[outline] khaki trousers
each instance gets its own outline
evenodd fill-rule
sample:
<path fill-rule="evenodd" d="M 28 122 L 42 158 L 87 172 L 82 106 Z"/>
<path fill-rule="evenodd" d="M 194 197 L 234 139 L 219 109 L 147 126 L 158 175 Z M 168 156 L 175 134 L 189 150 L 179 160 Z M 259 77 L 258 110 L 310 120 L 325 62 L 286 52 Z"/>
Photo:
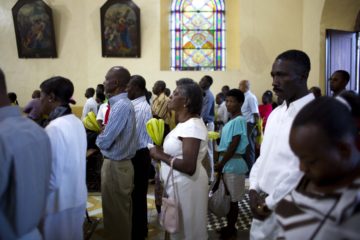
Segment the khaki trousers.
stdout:
<path fill-rule="evenodd" d="M 132 162 L 129 160 L 116 161 L 105 158 L 103 164 L 101 171 L 101 178 L 102 208 L 103 212 L 104 226 L 107 236 L 111 239 L 120 239 L 129 240 L 131 239 L 132 217 L 132 201 L 131 196 L 133 188 L 134 176 L 134 172 Z"/>

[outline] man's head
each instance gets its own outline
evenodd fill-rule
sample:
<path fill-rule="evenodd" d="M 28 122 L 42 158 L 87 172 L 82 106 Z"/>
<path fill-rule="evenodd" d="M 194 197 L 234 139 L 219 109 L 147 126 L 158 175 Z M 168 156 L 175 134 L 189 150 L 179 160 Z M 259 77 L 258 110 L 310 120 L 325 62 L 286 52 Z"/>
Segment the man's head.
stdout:
<path fill-rule="evenodd" d="M 165 88 L 164 92 L 167 97 L 170 97 L 171 93 L 171 90 L 169 88 Z"/>
<path fill-rule="evenodd" d="M 217 94 L 215 100 L 216 104 L 220 105 L 221 103 L 222 105 L 223 101 L 225 101 L 225 95 L 221 92 Z"/>
<path fill-rule="evenodd" d="M 242 80 L 241 82 L 240 80 L 239 87 L 240 91 L 243 91 L 241 92 L 246 93 L 250 88 L 250 82 L 247 80 Z"/>
<path fill-rule="evenodd" d="M 272 92 L 269 90 L 268 90 L 264 92 L 262 96 L 262 103 L 265 104 L 270 104 L 274 101 L 272 99 L 273 97 Z"/>
<path fill-rule="evenodd" d="M 358 138 L 358 129 L 354 120 L 359 118 L 359 110 L 360 100 L 359 96 L 354 95 L 352 101 L 325 96 L 315 99 L 302 108 L 293 121 L 289 139 L 290 147 L 299 158 L 300 162 L 300 168 L 311 181 L 318 186 L 333 186 L 342 181 L 348 176 L 360 167 L 359 149 L 355 146 Z"/>
<path fill-rule="evenodd" d="M 87 88 L 85 93 L 85 97 L 88 98 L 92 98 L 93 97 L 95 93 L 95 89 L 93 88 Z"/>
<path fill-rule="evenodd" d="M 321 95 L 321 89 L 319 87 L 315 86 L 314 86 L 310 88 L 309 91 L 310 92 L 314 94 L 315 98 L 321 97 L 322 93 Z"/>
<path fill-rule="evenodd" d="M 40 90 L 34 90 L 32 94 L 32 97 L 33 99 L 40 98 Z"/>
<path fill-rule="evenodd" d="M 156 81 L 154 85 L 152 90 L 154 94 L 158 96 L 159 95 L 165 91 L 166 87 L 166 83 L 164 81 L 160 80 Z"/>
<path fill-rule="evenodd" d="M 130 79 L 130 75 L 129 71 L 125 68 L 121 66 L 115 66 L 110 69 L 107 73 L 105 77 L 104 85 L 105 93 L 110 97 L 126 91 L 127 85 L 129 83 Z"/>
<path fill-rule="evenodd" d="M 144 96 L 147 91 L 146 88 L 146 82 L 144 78 L 142 76 L 138 75 L 132 75 L 129 83 L 127 87 L 128 98 L 131 100 L 133 100 L 139 97 Z"/>
<path fill-rule="evenodd" d="M 96 98 L 95 99 L 98 104 L 102 104 L 105 100 L 106 98 L 104 93 L 99 92 L 97 93 L 96 94 Z"/>
<path fill-rule="evenodd" d="M 221 91 L 224 95 L 224 98 L 226 96 L 230 89 L 228 85 L 224 85 L 221 90 Z"/>
<path fill-rule="evenodd" d="M 211 76 L 207 75 L 206 75 L 202 77 L 199 83 L 199 87 L 200 86 L 202 90 L 208 90 L 211 86 L 213 82 L 213 80 Z"/>
<path fill-rule="evenodd" d="M 280 54 L 275 60 L 272 67 L 271 75 L 273 79 L 272 86 L 273 86 L 273 90 L 277 96 L 284 100 L 289 104 L 294 101 L 304 96 L 308 93 L 307 86 L 307 80 L 311 67 L 310 60 L 306 53 L 298 50 L 289 50 Z"/>
<path fill-rule="evenodd" d="M 0 107 L 2 107 L 10 105 L 10 101 L 7 95 L 7 92 L 5 80 L 5 76 L 2 70 L 0 68 Z"/>
<path fill-rule="evenodd" d="M 350 74 L 346 71 L 342 70 L 338 70 L 334 72 L 329 80 L 330 82 L 330 88 L 332 92 L 333 90 L 334 95 L 338 95 L 341 91 L 345 90 L 346 86 L 348 83 L 350 79 Z"/>
<path fill-rule="evenodd" d="M 98 84 L 96 88 L 96 93 L 104 93 L 105 92 L 104 89 L 104 85 L 102 84 Z"/>

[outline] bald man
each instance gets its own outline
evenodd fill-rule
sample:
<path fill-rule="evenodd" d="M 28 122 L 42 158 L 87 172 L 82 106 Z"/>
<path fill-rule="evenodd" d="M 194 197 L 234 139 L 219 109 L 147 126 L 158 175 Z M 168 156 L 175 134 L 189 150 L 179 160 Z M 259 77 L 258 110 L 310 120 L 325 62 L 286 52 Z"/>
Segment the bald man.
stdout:
<path fill-rule="evenodd" d="M 256 124 L 259 117 L 258 102 L 256 97 L 250 90 L 250 82 L 247 80 L 242 80 L 239 85 L 239 89 L 244 93 L 245 99 L 241 109 L 242 114 L 245 118 L 247 122 L 247 134 L 249 143 L 247 147 L 246 154 L 246 161 L 250 170 L 255 161 L 255 139 L 258 133 L 258 129 L 256 128 Z"/>
<path fill-rule="evenodd" d="M 125 67 L 117 66 L 112 68 L 106 73 L 104 84 L 105 91 L 109 98 L 110 112 L 108 121 L 104 129 L 97 138 L 96 143 L 104 156 L 104 160 L 101 172 L 101 177 L 102 205 L 104 220 L 104 228 L 110 239 L 131 239 L 132 217 L 132 202 L 131 195 L 133 190 L 134 178 L 134 170 L 131 160 L 135 155 L 138 145 L 136 133 L 136 124 L 135 111 L 133 105 L 127 96 L 126 89 L 130 79 L 130 73 Z"/>
<path fill-rule="evenodd" d="M 10 102 L 7 95 L 6 89 L 5 76 L 0 69 L 0 175 L 0 239 L 42 239 L 38 227 L 44 213 L 49 184 L 51 157 L 50 146 L 50 142 L 44 130 L 31 120 L 22 116 L 18 106 L 10 106 Z"/>

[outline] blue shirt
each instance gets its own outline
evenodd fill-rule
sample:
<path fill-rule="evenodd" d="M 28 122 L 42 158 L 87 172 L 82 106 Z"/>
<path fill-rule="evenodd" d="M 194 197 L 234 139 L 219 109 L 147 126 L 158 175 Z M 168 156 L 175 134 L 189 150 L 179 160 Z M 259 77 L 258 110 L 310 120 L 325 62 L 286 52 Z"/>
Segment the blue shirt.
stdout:
<path fill-rule="evenodd" d="M 225 165 L 223 169 L 223 173 L 234 173 L 239 175 L 244 174 L 249 170 L 244 160 L 239 154 L 245 154 L 248 143 L 247 132 L 247 127 L 245 118 L 242 116 L 237 116 L 236 118 L 232 119 L 224 125 L 222 129 L 220 145 L 219 144 L 218 151 L 221 152 L 226 152 L 234 136 L 240 135 L 240 141 L 237 147 L 234 155 Z M 219 159 L 222 160 L 222 157 Z"/>
<path fill-rule="evenodd" d="M 205 92 L 205 95 L 203 99 L 203 102 L 201 116 L 203 120 L 205 123 L 214 122 L 215 115 L 214 112 L 214 96 L 210 91 L 209 89 L 203 92 Z"/>
<path fill-rule="evenodd" d="M 19 107 L 9 106 L 4 107 L 0 107 L 0 239 L 19 239 L 32 231 L 36 230 L 40 222 L 43 217 L 46 204 L 46 199 L 49 192 L 49 182 L 51 167 L 51 152 L 50 141 L 47 135 L 43 129 L 30 119 L 21 116 Z"/>
<path fill-rule="evenodd" d="M 248 123 L 255 123 L 254 114 L 255 113 L 259 114 L 258 106 L 258 102 L 256 96 L 248 90 L 248 91 L 244 93 L 244 98 L 245 96 L 244 102 L 241 108 L 242 115 L 243 115 Z"/>
<path fill-rule="evenodd" d="M 146 122 L 152 118 L 151 109 L 150 105 L 147 103 L 146 98 L 145 96 L 142 96 L 131 101 L 133 105 L 135 110 L 136 122 L 136 128 L 138 144 L 137 150 L 138 149 L 146 148 L 148 143 L 152 143 L 151 139 L 147 133 L 146 128 Z"/>
<path fill-rule="evenodd" d="M 96 143 L 99 148 L 104 156 L 112 160 L 119 160 L 130 159 L 134 157 L 137 149 L 136 126 L 135 111 L 132 103 L 127 97 L 127 93 L 122 93 L 117 95 L 110 98 L 109 101 L 111 108 L 108 122 L 104 130 L 97 138 Z"/>

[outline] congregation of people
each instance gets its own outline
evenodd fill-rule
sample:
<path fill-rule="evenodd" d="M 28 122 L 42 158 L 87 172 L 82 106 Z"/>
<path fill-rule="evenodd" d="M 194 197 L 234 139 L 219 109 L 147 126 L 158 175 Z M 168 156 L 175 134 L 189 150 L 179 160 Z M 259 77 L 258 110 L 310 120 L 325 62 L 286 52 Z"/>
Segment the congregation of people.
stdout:
<path fill-rule="evenodd" d="M 103 83 L 85 90 L 86 101 L 80 119 L 72 113 L 74 86 L 70 79 L 58 76 L 44 80 L 32 95 L 32 99 L 20 110 L 15 92 L 7 92 L 5 74 L 0 71 L 0 239 L 82 239 L 88 192 L 86 182 L 86 160 L 92 150 L 102 154 L 101 179 L 101 193 L 103 220 L 106 239 L 148 239 L 148 214 L 147 197 L 151 168 L 154 172 L 155 203 L 157 212 L 161 217 L 162 198 L 175 195 L 178 201 L 179 227 L 169 238 L 194 240 L 209 239 L 207 227 L 209 188 L 214 182 L 222 180 L 230 197 L 230 208 L 226 216 L 227 225 L 218 231 L 219 239 L 236 239 L 239 204 L 248 192 L 252 216 L 249 239 L 360 239 L 360 98 L 357 93 L 345 90 L 351 76 L 344 70 L 335 71 L 329 80 L 332 96 L 323 96 L 319 87 L 308 88 L 307 82 L 311 68 L 311 61 L 305 52 L 298 50 L 287 50 L 276 57 L 270 69 L 272 90 L 265 90 L 259 103 L 251 88 L 251 80 L 240 80 L 237 89 L 224 85 L 214 96 L 211 87 L 215 79 L 208 74 L 197 80 L 184 77 L 177 80 L 175 89 L 171 91 L 163 80 L 156 81 L 149 93 L 147 81 L 142 75 L 131 74 L 125 66 L 113 66 L 105 74 Z M 164 120 L 164 134 L 162 144 L 156 145 L 146 129 L 147 122 L 153 118 Z M 85 119 L 94 113 L 98 130 L 86 128 Z M 174 180 L 171 184 L 164 185 L 172 168 Z M 219 139 L 210 139 L 209 132 L 219 132 Z M 249 190 L 245 185 L 248 178 Z"/>

